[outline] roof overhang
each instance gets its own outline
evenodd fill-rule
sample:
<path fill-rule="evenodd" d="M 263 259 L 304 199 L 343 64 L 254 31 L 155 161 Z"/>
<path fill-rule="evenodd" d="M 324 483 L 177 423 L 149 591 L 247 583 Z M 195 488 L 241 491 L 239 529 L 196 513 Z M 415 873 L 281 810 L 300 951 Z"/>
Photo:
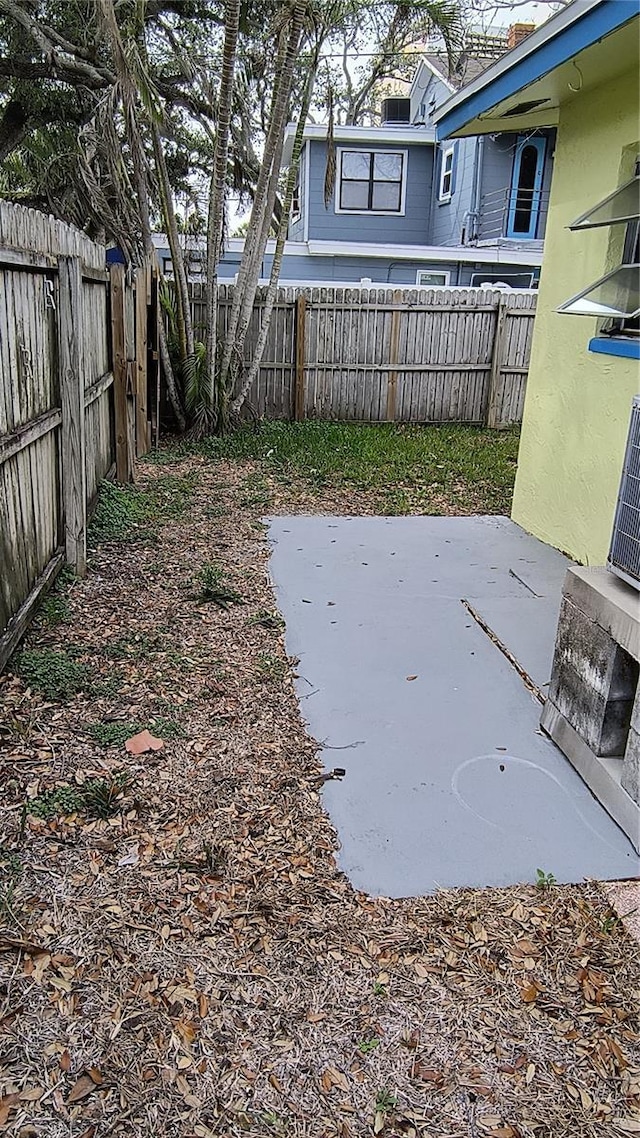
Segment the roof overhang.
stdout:
<path fill-rule="evenodd" d="M 582 90 L 598 86 L 638 65 L 638 29 L 631 33 L 628 25 L 640 16 L 640 0 L 574 0 L 569 5 L 556 14 L 483 73 L 441 105 L 434 115 L 438 139 L 518 130 L 557 125 L 559 118 L 559 108 L 565 102 L 578 97 Z"/>
<path fill-rule="evenodd" d="M 396 127 L 392 126 L 374 127 L 344 126 L 335 126 L 332 133 L 336 144 L 349 143 L 376 145 L 435 145 L 435 131 L 432 127 L 403 125 Z M 286 167 L 290 163 L 296 129 L 296 124 L 289 124 L 286 129 L 285 141 L 281 166 Z M 323 141 L 327 139 L 328 129 L 327 124 L 308 124 L 304 131 L 304 141 L 311 140 Z"/>

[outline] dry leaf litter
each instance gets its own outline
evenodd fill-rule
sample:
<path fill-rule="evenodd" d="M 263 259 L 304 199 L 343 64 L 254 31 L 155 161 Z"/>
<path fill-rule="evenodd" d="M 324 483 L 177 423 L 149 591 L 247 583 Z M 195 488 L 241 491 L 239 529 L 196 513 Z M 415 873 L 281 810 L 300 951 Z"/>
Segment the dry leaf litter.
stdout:
<path fill-rule="evenodd" d="M 89 669 L 94 686 L 64 702 L 47 702 L 10 671 L 2 678 L 2 867 L 20 865 L 13 889 L 3 880 L 0 944 L 0 1130 L 26 1138 L 349 1138 L 373 1134 L 452 1138 L 621 1138 L 640 1133 L 640 948 L 616 918 L 598 885 L 445 891 L 397 902 L 356 893 L 335 866 L 336 834 L 323 808 L 321 751 L 304 732 L 279 625 L 254 619 L 274 610 L 261 506 L 246 505 L 247 464 L 215 463 L 191 456 L 172 470 L 198 479 L 186 513 L 160 527 L 156 539 L 101 545 L 93 552 L 89 576 L 69 589 L 70 620 L 54 630 L 35 627 L 26 646 L 64 648 Z M 101 819 L 82 811 L 46 819 L 32 814 L 27 803 L 58 787 L 119 778 L 113 814 Z M 278 512 L 367 512 L 367 500 L 284 490 L 273 486 Z M 193 581 L 199 566 L 215 558 L 244 602 L 221 607 L 199 600 Z M 89 730 L 96 723 L 132 723 L 165 745 L 155 750 L 96 743 Z M 163 468 L 146 464 L 142 483 L 160 479 Z M 180 726 L 177 737 L 162 736 L 167 719 Z"/>

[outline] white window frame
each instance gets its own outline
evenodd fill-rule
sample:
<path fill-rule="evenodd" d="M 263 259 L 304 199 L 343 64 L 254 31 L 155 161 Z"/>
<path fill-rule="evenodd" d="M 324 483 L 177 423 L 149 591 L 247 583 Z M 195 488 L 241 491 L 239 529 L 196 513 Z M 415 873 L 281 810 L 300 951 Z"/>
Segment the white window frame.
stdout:
<path fill-rule="evenodd" d="M 438 199 L 441 202 L 448 202 L 451 200 L 453 191 L 453 173 L 455 148 L 453 145 L 443 150 L 441 154 L 440 177 Z M 445 179 L 449 177 L 449 187 L 448 191 L 444 189 Z M 447 163 L 450 158 L 450 164 L 447 169 Z"/>
<path fill-rule="evenodd" d="M 419 269 L 416 273 L 416 285 L 425 288 L 431 288 L 448 287 L 450 283 L 450 279 L 451 275 L 450 271 L 446 271 L 423 269 Z M 432 283 L 424 285 L 420 279 L 423 273 L 428 274 L 432 276 L 436 275 L 440 276 L 444 279 L 437 285 Z"/>
<path fill-rule="evenodd" d="M 334 202 L 335 213 L 350 216 L 377 216 L 398 217 L 405 216 L 408 161 L 408 149 L 391 149 L 359 146 L 354 145 L 337 148 L 337 171 Z M 346 152 L 351 153 L 358 152 L 370 155 L 382 154 L 387 155 L 392 154 L 402 157 L 402 172 L 400 202 L 400 210 L 362 210 L 340 208 L 340 194 L 342 178 L 342 155 Z"/>

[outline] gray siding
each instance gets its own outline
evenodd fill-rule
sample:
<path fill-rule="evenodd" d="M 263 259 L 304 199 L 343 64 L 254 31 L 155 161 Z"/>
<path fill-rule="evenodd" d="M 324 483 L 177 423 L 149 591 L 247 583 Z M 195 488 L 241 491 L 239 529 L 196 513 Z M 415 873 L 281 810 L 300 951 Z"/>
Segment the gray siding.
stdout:
<path fill-rule="evenodd" d="M 310 147 L 309 212 L 309 239 L 411 244 L 430 244 L 430 209 L 433 163 L 433 146 L 423 144 L 415 146 L 400 143 L 397 148 L 387 142 L 374 148 L 381 150 L 407 150 L 407 181 L 404 216 L 353 214 L 336 213 L 335 208 L 335 192 L 327 208 L 324 201 L 324 190 L 326 159 L 326 142 L 313 140 Z M 340 143 L 341 148 L 369 150 L 369 145 Z"/>
<path fill-rule="evenodd" d="M 439 202 L 438 196 L 443 151 L 452 144 L 446 143 L 439 146 L 435 164 L 432 219 L 432 244 L 437 245 L 455 245 L 463 243 L 463 230 L 465 242 L 469 240 L 469 213 L 472 207 L 476 163 L 477 143 L 475 138 L 457 140 L 454 144 L 454 157 L 452 186 L 453 190 L 450 202 Z"/>

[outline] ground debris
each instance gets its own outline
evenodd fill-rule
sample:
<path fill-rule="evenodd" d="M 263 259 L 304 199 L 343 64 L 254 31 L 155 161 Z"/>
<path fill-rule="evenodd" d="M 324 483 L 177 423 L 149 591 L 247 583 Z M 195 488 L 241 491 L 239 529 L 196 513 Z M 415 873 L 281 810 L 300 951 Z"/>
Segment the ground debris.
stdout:
<path fill-rule="evenodd" d="M 47 1138 L 359 1138 L 370 1136 L 533 1138 L 624 1136 L 636 1133 L 640 1099 L 640 949 L 612 913 L 598 885 L 448 891 L 399 902 L 353 892 L 335 863 L 336 835 L 322 807 L 321 783 L 344 770 L 322 771 L 320 745 L 305 735 L 279 623 L 268 578 L 261 496 L 246 489 L 253 466 L 190 456 L 171 469 L 195 487 L 188 509 L 132 548 L 111 542 L 94 548 L 89 576 L 69 589 L 65 630 L 34 627 L 27 647 L 65 652 L 84 667 L 87 687 L 62 701 L 40 697 L 10 671 L 2 677 L 0 885 L 0 1128 Z M 28 803 L 59 787 L 68 788 L 59 800 L 73 807 L 73 790 L 100 778 L 123 786 L 110 817 L 77 811 L 45 817 L 29 814 Z M 194 600 L 192 577 L 213 555 L 245 603 L 224 608 Z M 135 754 L 124 745 L 143 726 L 165 747 Z M 152 484 L 164 468 L 148 463 L 143 474 Z M 279 508 L 287 509 L 286 490 L 278 484 Z M 314 504 L 327 509 L 329 489 Z"/>

